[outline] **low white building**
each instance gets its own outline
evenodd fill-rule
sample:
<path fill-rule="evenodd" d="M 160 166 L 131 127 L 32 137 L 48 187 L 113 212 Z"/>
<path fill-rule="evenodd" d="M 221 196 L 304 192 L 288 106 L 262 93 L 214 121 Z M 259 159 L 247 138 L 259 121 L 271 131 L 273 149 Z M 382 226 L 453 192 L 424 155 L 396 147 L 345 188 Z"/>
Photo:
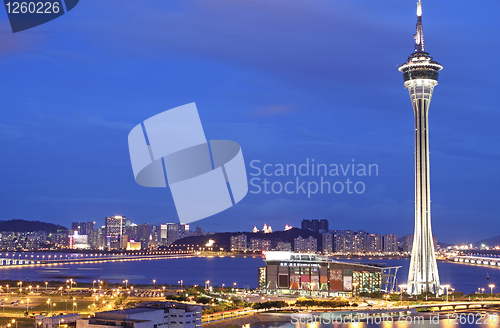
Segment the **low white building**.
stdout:
<path fill-rule="evenodd" d="M 153 302 L 149 303 L 143 303 L 134 308 L 119 310 L 95 313 L 95 317 L 86 319 L 81 319 L 77 321 L 76 328 L 136 328 L 194 328 L 201 327 L 201 306 L 178 303 L 166 302 Z"/>
<path fill-rule="evenodd" d="M 81 314 L 68 314 L 64 315 L 48 317 L 41 315 L 35 315 L 35 326 L 38 328 L 48 328 L 65 327 L 75 327 L 77 321 L 81 319 Z"/>

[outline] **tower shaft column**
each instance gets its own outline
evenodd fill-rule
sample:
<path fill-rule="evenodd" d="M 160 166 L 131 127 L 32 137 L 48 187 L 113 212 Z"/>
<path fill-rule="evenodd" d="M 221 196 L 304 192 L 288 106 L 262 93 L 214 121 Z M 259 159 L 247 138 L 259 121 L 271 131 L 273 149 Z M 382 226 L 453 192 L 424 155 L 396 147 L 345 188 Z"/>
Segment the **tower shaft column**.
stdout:
<path fill-rule="evenodd" d="M 428 113 L 434 87 L 437 83 L 432 80 L 412 80 L 405 83 L 409 91 L 415 115 L 415 230 L 408 282 L 408 291 L 414 294 L 420 294 L 424 292 L 436 293 L 439 288 L 439 278 L 435 256 L 430 217 L 430 173 L 428 127 Z"/>

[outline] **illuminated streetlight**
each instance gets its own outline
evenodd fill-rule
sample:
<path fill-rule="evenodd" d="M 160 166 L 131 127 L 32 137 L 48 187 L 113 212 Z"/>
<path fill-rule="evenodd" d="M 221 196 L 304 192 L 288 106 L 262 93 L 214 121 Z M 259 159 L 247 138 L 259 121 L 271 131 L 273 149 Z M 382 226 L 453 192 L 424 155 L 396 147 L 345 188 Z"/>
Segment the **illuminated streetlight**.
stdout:
<path fill-rule="evenodd" d="M 450 285 L 442 285 L 442 287 L 446 289 L 446 301 L 448 304 L 448 290 L 450 287 Z"/>
<path fill-rule="evenodd" d="M 490 287 L 491 291 L 491 296 L 493 299 L 493 294 L 492 296 L 493 292 L 493 288 L 496 286 L 494 284 L 491 284 L 487 286 Z"/>
<path fill-rule="evenodd" d="M 398 286 L 400 289 L 400 300 L 402 306 L 402 293 L 404 288 L 405 290 L 407 286 L 406 284 L 402 284 Z"/>
<path fill-rule="evenodd" d="M 354 288 L 353 291 L 353 296 L 357 295 L 356 294 L 356 287 L 360 284 L 356 282 L 355 282 L 352 284 Z"/>

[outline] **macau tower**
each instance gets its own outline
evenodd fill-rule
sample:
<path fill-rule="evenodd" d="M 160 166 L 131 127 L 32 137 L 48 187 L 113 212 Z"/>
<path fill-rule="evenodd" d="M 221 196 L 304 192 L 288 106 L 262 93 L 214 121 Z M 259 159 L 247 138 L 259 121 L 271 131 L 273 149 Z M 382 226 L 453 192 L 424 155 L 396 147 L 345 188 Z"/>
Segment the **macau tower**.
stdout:
<path fill-rule="evenodd" d="M 417 21 L 415 38 L 415 49 L 406 62 L 398 68 L 403 73 L 404 85 L 409 91 L 415 117 L 415 228 L 410 266 L 408 279 L 407 292 L 411 294 L 434 293 L 440 293 L 440 283 L 434 248 L 433 238 L 431 226 L 430 197 L 429 141 L 428 124 L 428 112 L 434 88 L 437 84 L 439 72 L 443 67 L 432 59 L 425 50 L 422 22 L 422 6 L 419 0 L 417 7 Z"/>

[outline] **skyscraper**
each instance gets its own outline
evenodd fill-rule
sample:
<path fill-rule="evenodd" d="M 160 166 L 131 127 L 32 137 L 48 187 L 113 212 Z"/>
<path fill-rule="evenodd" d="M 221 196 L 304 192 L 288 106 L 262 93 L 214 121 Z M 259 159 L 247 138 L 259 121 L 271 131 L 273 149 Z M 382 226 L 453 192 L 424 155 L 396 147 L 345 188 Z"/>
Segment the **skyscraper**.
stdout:
<path fill-rule="evenodd" d="M 408 281 L 408 293 L 419 294 L 427 292 L 438 293 L 440 286 L 438 270 L 434 250 L 431 226 L 430 203 L 430 180 L 429 157 L 428 112 L 434 88 L 437 84 L 439 72 L 443 67 L 432 59 L 425 50 L 422 22 L 422 6 L 419 0 L 417 7 L 417 21 L 415 39 L 415 51 L 398 70 L 403 73 L 404 85 L 409 91 L 415 115 L 415 229 Z"/>
<path fill-rule="evenodd" d="M 107 249 L 120 249 L 122 245 L 122 237 L 125 233 L 125 217 L 121 216 L 113 216 L 105 218 L 105 231 L 107 242 Z"/>

